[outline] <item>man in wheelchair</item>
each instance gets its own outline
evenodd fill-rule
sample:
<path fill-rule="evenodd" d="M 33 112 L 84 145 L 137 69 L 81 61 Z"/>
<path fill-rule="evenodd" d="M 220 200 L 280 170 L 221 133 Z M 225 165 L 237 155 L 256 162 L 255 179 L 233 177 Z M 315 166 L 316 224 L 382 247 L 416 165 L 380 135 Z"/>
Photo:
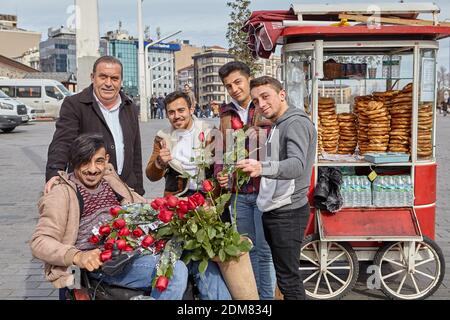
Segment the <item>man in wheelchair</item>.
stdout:
<path fill-rule="evenodd" d="M 74 285 L 73 265 L 81 269 L 82 283 L 89 290 L 93 286 L 97 287 L 102 284 L 115 288 L 110 295 L 114 297 L 114 291 L 123 288 L 124 294 L 115 296 L 129 298 L 133 296 L 126 289 L 136 290 L 136 295 L 144 293 L 150 294 L 151 299 L 176 300 L 182 299 L 186 289 L 188 276 L 188 269 L 182 261 L 177 261 L 174 266 L 173 275 L 166 289 L 162 291 L 156 289 L 152 290 L 152 282 L 160 255 L 139 255 L 124 265 L 123 271 L 117 274 L 106 274 L 101 268 L 103 264 L 100 258 L 100 250 L 88 240 L 94 227 L 110 219 L 109 208 L 130 203 L 142 203 L 147 201 L 131 189 L 123 182 L 108 161 L 109 157 L 102 136 L 85 134 L 78 137 L 72 144 L 70 154 L 70 162 L 74 173 L 59 172 L 59 180 L 53 188 L 38 201 L 40 217 L 30 243 L 32 254 L 45 262 L 45 277 L 57 288 L 65 288 Z M 220 275 L 205 273 L 207 280 L 198 287 L 213 292 L 205 297 L 221 299 L 230 298 L 229 293 Z"/>

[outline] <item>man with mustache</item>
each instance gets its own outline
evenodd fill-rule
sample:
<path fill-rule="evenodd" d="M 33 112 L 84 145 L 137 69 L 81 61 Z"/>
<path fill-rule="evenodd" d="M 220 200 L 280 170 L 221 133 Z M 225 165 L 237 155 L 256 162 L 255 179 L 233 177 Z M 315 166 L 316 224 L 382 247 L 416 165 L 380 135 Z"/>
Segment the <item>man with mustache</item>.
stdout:
<path fill-rule="evenodd" d="M 48 148 L 48 158 L 46 168 L 46 178 L 45 193 L 49 192 L 57 179 L 58 171 L 63 170 L 73 171 L 68 160 L 71 143 L 82 133 L 96 133 L 102 135 L 105 140 L 106 150 L 111 157 L 110 161 L 123 181 L 141 195 L 144 195 L 142 172 L 142 162 L 140 133 L 137 109 L 133 101 L 122 92 L 123 67 L 119 59 L 109 56 L 102 56 L 94 64 L 91 78 L 92 84 L 81 92 L 66 98 L 62 104 L 53 139 Z"/>
<path fill-rule="evenodd" d="M 74 275 L 66 269 L 73 264 L 87 271 L 89 277 L 99 279 L 109 284 L 135 289 L 151 290 L 152 280 L 155 276 L 159 255 L 144 255 L 136 258 L 126 266 L 123 272 L 116 276 L 109 276 L 96 271 L 102 266 L 100 251 L 95 244 L 90 241 L 93 228 L 105 223 L 112 218 L 108 210 L 112 207 L 133 203 L 145 203 L 144 199 L 123 183 L 109 162 L 110 158 L 106 151 L 105 143 L 102 137 L 98 135 L 83 134 L 72 143 L 69 155 L 69 160 L 74 170 L 70 175 L 63 171 L 58 172 L 58 176 L 52 189 L 40 199 L 38 206 L 40 217 L 30 243 L 33 255 L 46 263 L 45 274 L 47 279 L 57 288 L 62 288 L 73 285 Z M 186 288 L 188 272 L 183 262 L 177 261 L 174 266 L 174 273 L 166 290 L 162 292 L 156 289 L 151 291 L 151 296 L 155 299 L 181 299 Z"/>
<path fill-rule="evenodd" d="M 211 127 L 204 121 L 199 120 L 193 115 L 194 109 L 188 94 L 181 91 L 176 91 L 167 95 L 165 99 L 166 113 L 171 126 L 165 130 L 160 130 L 156 135 L 153 146 L 153 152 L 149 160 L 146 170 L 146 174 L 150 181 L 157 181 L 165 177 L 165 186 L 164 195 L 173 194 L 185 197 L 192 195 L 201 189 L 202 181 L 211 176 L 213 171 L 199 169 L 195 159 L 198 154 L 194 151 L 202 146 L 211 134 Z M 189 272 L 193 275 L 200 293 L 200 300 L 230 300 L 231 296 L 216 264 L 210 261 L 204 274 L 198 272 L 198 262 L 191 262 L 188 266 Z M 196 178 L 182 178 L 187 174 Z M 212 145 L 208 143 L 208 150 Z"/>
<path fill-rule="evenodd" d="M 260 297 L 263 300 L 274 300 L 275 284 L 276 278 L 270 250 L 264 235 L 261 218 L 262 214 L 256 204 L 260 183 L 258 178 L 251 178 L 249 182 L 240 189 L 237 197 L 236 208 L 237 229 L 240 233 L 247 234 L 253 242 L 254 246 L 250 253 L 251 261 Z M 219 75 L 228 93 L 232 99 L 230 103 L 222 106 L 220 110 L 220 128 L 225 143 L 226 142 L 227 130 L 237 129 L 245 125 L 251 127 L 256 131 L 270 129 L 270 122 L 264 121 L 252 102 L 250 95 L 250 68 L 242 62 L 236 61 L 232 61 L 222 66 L 219 70 Z M 229 177 L 220 173 L 222 169 L 222 165 L 215 165 L 215 172 L 221 188 L 227 188 L 229 183 Z M 255 150 L 248 150 L 250 145 L 247 139 L 246 147 L 249 152 L 255 152 Z M 234 184 L 231 191 L 236 192 Z M 233 195 L 231 202 L 233 204 L 235 200 Z M 233 212 L 230 217 L 235 217 Z M 223 149 L 226 150 L 226 143 Z"/>

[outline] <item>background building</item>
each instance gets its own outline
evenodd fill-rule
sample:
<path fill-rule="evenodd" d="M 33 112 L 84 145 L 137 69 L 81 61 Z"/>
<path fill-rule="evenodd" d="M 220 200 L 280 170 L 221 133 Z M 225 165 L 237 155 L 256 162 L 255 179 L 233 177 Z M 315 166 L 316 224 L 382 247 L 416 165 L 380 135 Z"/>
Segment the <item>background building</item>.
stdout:
<path fill-rule="evenodd" d="M 194 61 L 194 79 L 195 95 L 200 105 L 204 105 L 213 102 L 211 101 L 224 102 L 222 101 L 228 102 L 229 100 L 226 91 L 218 74 L 219 68 L 226 63 L 233 60 L 233 58 L 228 52 L 228 50 L 218 46 L 213 46 L 204 49 L 201 53 L 197 53 L 192 57 Z"/>
<path fill-rule="evenodd" d="M 13 78 L 22 78 L 28 73 L 34 73 L 39 71 L 28 66 L 9 58 L 2 55 L 0 55 L 0 77 Z"/>
<path fill-rule="evenodd" d="M 163 96 L 172 92 L 176 89 L 176 85 L 175 78 L 176 74 L 175 69 L 175 53 L 180 50 L 180 45 L 177 43 L 159 43 L 149 48 L 147 64 L 148 66 L 149 83 L 148 84 L 151 88 L 151 93 L 155 93 L 158 97 L 161 93 Z"/>
<path fill-rule="evenodd" d="M 15 60 L 21 63 L 29 66 L 35 69 L 40 70 L 40 54 L 39 50 L 36 46 L 35 48 L 30 49 L 25 52 L 20 56 L 14 58 L 14 60 Z"/>
<path fill-rule="evenodd" d="M 60 28 L 48 28 L 48 39 L 40 43 L 39 47 L 40 49 L 40 69 L 44 72 L 67 72 L 76 74 L 77 70 L 76 57 L 76 34 L 74 30 L 60 26 Z"/>
<path fill-rule="evenodd" d="M 190 86 L 192 91 L 195 92 L 194 85 L 194 66 L 193 64 L 191 65 L 186 67 L 179 70 L 178 69 L 177 76 L 177 90 L 183 90 L 186 83 Z"/>
<path fill-rule="evenodd" d="M 41 39 L 41 32 L 36 32 L 28 31 L 23 29 L 17 28 L 17 15 L 12 15 L 0 14 L 0 54 L 9 58 L 18 57 L 20 56 L 29 49 L 39 47 L 39 43 Z"/>
<path fill-rule="evenodd" d="M 281 81 L 282 81 L 281 76 L 281 58 L 282 57 L 273 55 L 268 59 L 259 59 L 258 58 L 257 63 L 261 65 L 261 69 L 257 74 L 256 72 L 255 77 L 259 77 L 264 75 L 273 77 Z"/>

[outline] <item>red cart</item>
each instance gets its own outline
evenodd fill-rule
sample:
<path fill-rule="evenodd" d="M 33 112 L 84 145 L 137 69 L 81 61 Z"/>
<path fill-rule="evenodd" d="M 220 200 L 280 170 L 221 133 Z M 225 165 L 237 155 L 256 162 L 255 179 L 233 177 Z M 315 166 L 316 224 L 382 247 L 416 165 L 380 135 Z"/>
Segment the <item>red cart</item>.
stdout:
<path fill-rule="evenodd" d="M 370 288 L 379 288 L 391 299 L 423 299 L 433 294 L 441 284 L 445 270 L 445 262 L 441 251 L 435 242 L 436 178 L 435 140 L 436 92 L 436 60 L 438 40 L 450 36 L 450 27 L 438 25 L 439 8 L 433 4 L 416 4 L 394 3 L 368 7 L 364 5 L 293 5 L 290 11 L 254 12 L 247 26 L 251 47 L 256 55 L 267 56 L 274 51 L 275 43 L 282 44 L 283 81 L 291 104 L 308 111 L 320 134 L 313 176 L 314 186 L 321 167 L 339 167 L 345 175 L 341 190 L 344 197 L 344 207 L 336 213 L 316 209 L 311 198 L 311 215 L 300 257 L 306 293 L 312 299 L 336 299 L 342 297 L 351 290 L 358 278 L 360 261 L 372 261 L 367 272 L 372 273 L 367 284 Z M 334 119 L 355 117 L 355 139 L 346 131 L 347 141 L 341 139 L 342 125 L 333 123 Z M 383 106 L 383 117 L 373 118 L 368 110 Z M 417 20 L 418 14 L 432 14 L 433 21 Z M 390 119 L 377 125 L 375 119 Z M 406 156 L 399 161 L 394 159 L 400 155 Z"/>

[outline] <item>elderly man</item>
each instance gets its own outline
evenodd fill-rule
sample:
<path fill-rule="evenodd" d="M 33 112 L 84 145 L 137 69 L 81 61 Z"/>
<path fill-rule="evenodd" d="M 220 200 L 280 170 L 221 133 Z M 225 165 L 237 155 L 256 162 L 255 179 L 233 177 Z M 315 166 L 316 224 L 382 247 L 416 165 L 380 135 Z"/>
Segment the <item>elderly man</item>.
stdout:
<path fill-rule="evenodd" d="M 85 134 L 77 138 L 73 143 L 69 154 L 70 162 L 74 169 L 73 173 L 68 174 L 60 171 L 52 189 L 40 199 L 39 204 L 40 217 L 30 243 L 33 255 L 45 262 L 45 273 L 47 280 L 51 281 L 56 288 L 63 288 L 73 284 L 74 276 L 66 269 L 73 264 L 88 271 L 89 276 L 113 285 L 144 290 L 151 290 L 152 280 L 156 273 L 156 267 L 159 259 L 159 255 L 145 255 L 138 257 L 127 266 L 122 273 L 116 276 L 109 276 L 95 272 L 101 267 L 100 250 L 89 241 L 93 228 L 106 222 L 110 219 L 109 209 L 115 206 L 139 202 L 146 202 L 143 198 L 131 190 L 120 178 L 109 163 L 110 157 L 107 153 L 105 143 L 101 136 Z M 183 262 L 177 261 L 174 266 L 173 276 L 166 290 L 162 291 L 152 289 L 151 296 L 155 299 L 181 299 L 186 288 L 187 280 L 187 269 Z"/>
<path fill-rule="evenodd" d="M 94 64 L 91 78 L 92 84 L 81 92 L 65 99 L 61 107 L 59 118 L 56 123 L 56 130 L 48 150 L 48 158 L 46 168 L 46 181 L 45 192 L 49 192 L 57 179 L 58 171 L 68 169 L 69 172 L 73 170 L 69 163 L 69 152 L 71 143 L 82 133 L 94 133 L 101 134 L 105 140 L 106 151 L 110 156 L 110 162 L 124 182 L 140 194 L 144 195 L 142 172 L 142 162 L 140 133 L 137 109 L 133 101 L 121 91 L 123 75 L 123 69 L 120 60 L 110 56 L 102 56 Z"/>

